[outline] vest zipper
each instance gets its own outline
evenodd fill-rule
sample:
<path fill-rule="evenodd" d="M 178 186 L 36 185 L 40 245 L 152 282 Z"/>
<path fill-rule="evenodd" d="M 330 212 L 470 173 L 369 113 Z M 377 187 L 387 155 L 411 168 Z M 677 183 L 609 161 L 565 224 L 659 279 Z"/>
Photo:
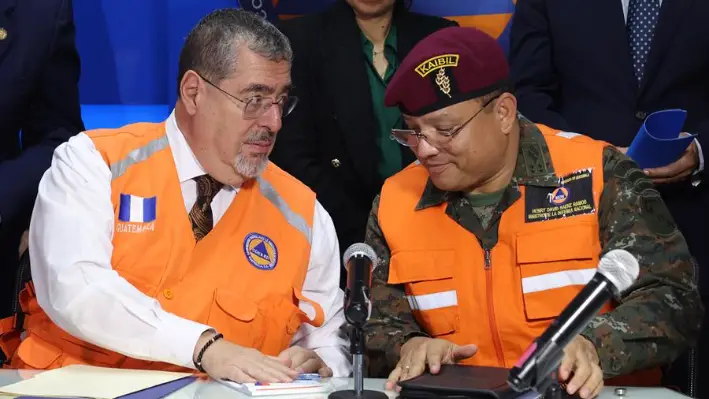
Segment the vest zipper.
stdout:
<path fill-rule="evenodd" d="M 491 266 L 491 250 L 487 248 L 484 248 L 486 283 L 486 287 L 488 311 L 489 322 L 493 341 L 498 361 L 500 367 L 505 367 L 504 357 L 497 327 L 494 309 L 494 302 L 492 289 L 493 289 Z"/>

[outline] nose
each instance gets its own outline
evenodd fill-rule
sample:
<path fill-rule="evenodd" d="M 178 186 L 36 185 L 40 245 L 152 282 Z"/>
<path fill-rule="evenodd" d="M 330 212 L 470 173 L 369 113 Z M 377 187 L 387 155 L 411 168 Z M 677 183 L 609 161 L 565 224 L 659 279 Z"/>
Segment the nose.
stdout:
<path fill-rule="evenodd" d="M 435 147 L 431 145 L 425 140 L 422 138 L 420 138 L 417 146 L 412 148 L 414 152 L 419 160 L 424 160 L 438 154 L 439 150 Z"/>
<path fill-rule="evenodd" d="M 259 119 L 259 125 L 267 128 L 271 131 L 275 133 L 279 131 L 282 126 L 282 121 L 281 110 L 278 104 L 272 104 L 266 111 Z"/>

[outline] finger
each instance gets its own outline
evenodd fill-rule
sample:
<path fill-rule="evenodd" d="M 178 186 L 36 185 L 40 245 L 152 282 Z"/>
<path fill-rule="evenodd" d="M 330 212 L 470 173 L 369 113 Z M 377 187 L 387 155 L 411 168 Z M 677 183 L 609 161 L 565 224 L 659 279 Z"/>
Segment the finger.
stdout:
<path fill-rule="evenodd" d="M 405 370 L 405 374 L 400 380 L 407 380 L 418 376 L 424 373 L 426 369 L 427 348 L 430 345 L 423 345 L 417 349 L 412 356 L 411 363 L 408 364 L 409 368 Z"/>
<path fill-rule="evenodd" d="M 587 399 L 593 397 L 592 394 L 594 390 L 602 380 L 602 373 L 599 366 L 594 365 L 590 366 L 591 370 L 589 377 L 579 391 L 579 395 L 580 395 L 582 399 Z"/>
<path fill-rule="evenodd" d="M 293 381 L 293 377 L 292 377 L 284 372 L 270 366 L 271 365 L 261 364 L 260 367 L 261 372 L 271 378 L 268 382 L 289 382 Z"/>
<path fill-rule="evenodd" d="M 591 374 L 591 368 L 587 360 L 577 356 L 577 360 L 575 364 L 574 370 L 574 374 L 570 381 L 567 385 L 567 393 L 572 395 L 579 391 L 585 384 Z"/>
<path fill-rule="evenodd" d="M 287 367 L 292 367 L 292 361 L 290 358 L 286 357 L 281 357 L 281 355 L 277 356 L 279 357 L 272 356 L 268 356 L 269 359 L 277 362 Z"/>
<path fill-rule="evenodd" d="M 324 378 L 332 377 L 333 376 L 333 372 L 331 368 L 323 365 L 318 371 L 317 371 L 320 376 Z"/>
<path fill-rule="evenodd" d="M 693 170 L 685 170 L 685 171 L 676 176 L 667 178 L 653 178 L 652 180 L 654 184 L 664 184 L 673 183 L 687 179 L 693 172 Z"/>
<path fill-rule="evenodd" d="M 317 358 L 313 358 L 311 357 L 295 368 L 296 372 L 301 373 L 312 373 L 317 372 L 321 368 L 325 366 L 321 360 Z"/>
<path fill-rule="evenodd" d="M 312 359 L 319 360 L 312 352 L 306 351 L 300 351 L 292 355 L 291 360 L 290 368 L 291 368 L 297 371 L 298 368 L 304 366 L 302 365 Z"/>
<path fill-rule="evenodd" d="M 664 179 L 672 177 L 679 172 L 676 172 L 674 168 L 674 164 L 662 167 L 645 169 L 644 171 L 647 176 L 654 179 Z"/>
<path fill-rule="evenodd" d="M 598 380 L 599 380 L 598 376 L 601 370 L 597 371 L 598 367 L 592 366 L 591 369 L 591 374 L 583 385 L 579 391 L 579 396 L 583 399 L 588 399 L 592 397 L 593 390 L 598 386 Z"/>
<path fill-rule="evenodd" d="M 666 166 L 654 168 L 645 169 L 645 173 L 650 177 L 655 178 L 666 178 L 675 177 L 680 174 L 688 170 L 691 171 L 693 163 L 692 159 L 693 155 L 687 150 L 681 158 L 674 162 Z"/>
<path fill-rule="evenodd" d="M 267 357 L 263 357 L 260 362 L 256 362 L 254 365 L 262 369 L 277 373 L 280 380 L 284 378 L 290 381 L 295 378 L 298 374 L 295 370 L 285 366 L 281 363 L 273 360 Z"/>
<path fill-rule="evenodd" d="M 280 382 L 276 376 L 272 375 L 259 365 L 255 364 L 251 364 L 246 368 L 242 370 L 251 378 L 258 382 L 267 382 L 271 383 Z"/>
<path fill-rule="evenodd" d="M 604 382 L 602 378 L 601 378 L 598 384 L 594 387 L 590 396 L 588 397 L 591 398 L 595 398 L 600 395 L 601 392 L 604 386 Z"/>
<path fill-rule="evenodd" d="M 393 390 L 399 380 L 403 370 L 401 364 L 401 360 L 400 362 L 389 375 L 386 382 L 385 383 L 385 389 L 389 390 Z"/>
<path fill-rule="evenodd" d="M 265 367 L 266 366 L 272 368 L 281 372 L 293 378 L 297 377 L 298 373 L 294 369 L 283 364 L 281 361 L 272 359 L 267 357 L 264 357 L 263 361 L 259 362 Z"/>
<path fill-rule="evenodd" d="M 559 381 L 565 382 L 569 379 L 572 369 L 576 360 L 575 352 L 569 352 L 567 351 L 562 358 L 562 360 L 559 369 Z"/>
<path fill-rule="evenodd" d="M 399 365 L 401 369 L 398 380 L 403 380 L 407 374 L 413 359 L 413 353 L 417 350 L 413 350 L 406 352 L 406 353 L 402 359 L 400 359 Z"/>
<path fill-rule="evenodd" d="M 296 350 L 297 349 L 295 346 L 291 346 L 280 353 L 277 357 L 269 356 L 268 355 L 269 358 L 284 359 L 290 359 Z"/>
<path fill-rule="evenodd" d="M 258 381 L 253 378 L 247 373 L 240 369 L 233 367 L 235 368 L 231 368 L 230 373 L 226 377 L 231 381 L 239 383 L 254 383 Z"/>
<path fill-rule="evenodd" d="M 469 345 L 460 346 L 456 346 L 453 352 L 453 361 L 456 362 L 472 357 L 476 353 L 478 349 L 476 345 L 469 344 Z"/>
<path fill-rule="evenodd" d="M 442 359 L 443 354 L 438 351 L 427 351 L 427 358 L 426 360 L 428 364 L 430 372 L 433 374 L 437 374 L 440 370 Z"/>

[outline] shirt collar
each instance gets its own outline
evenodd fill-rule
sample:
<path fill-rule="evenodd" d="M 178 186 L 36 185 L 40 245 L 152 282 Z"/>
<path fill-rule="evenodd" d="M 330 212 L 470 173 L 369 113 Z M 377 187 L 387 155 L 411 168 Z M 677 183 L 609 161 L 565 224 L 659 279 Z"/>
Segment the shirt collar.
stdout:
<path fill-rule="evenodd" d="M 397 49 L 398 35 L 396 27 L 392 22 L 392 24 L 385 40 L 384 46 L 392 51 L 396 53 Z M 367 48 L 371 49 L 373 45 L 371 41 L 367 38 L 360 29 L 360 35 L 362 44 Z"/>
<path fill-rule="evenodd" d="M 526 185 L 552 187 L 560 186 L 560 179 L 555 173 L 548 147 L 543 135 L 536 125 L 520 114 L 520 141 L 516 165 L 511 184 L 518 185 Z M 417 210 L 435 206 L 448 201 L 453 198 L 458 198 L 462 193 L 445 191 L 436 187 L 429 178 L 423 193 L 416 207 Z"/>
<path fill-rule="evenodd" d="M 166 133 L 176 167 L 180 184 L 198 177 L 207 173 L 205 171 L 198 161 L 177 124 L 174 111 L 174 109 L 165 123 Z"/>

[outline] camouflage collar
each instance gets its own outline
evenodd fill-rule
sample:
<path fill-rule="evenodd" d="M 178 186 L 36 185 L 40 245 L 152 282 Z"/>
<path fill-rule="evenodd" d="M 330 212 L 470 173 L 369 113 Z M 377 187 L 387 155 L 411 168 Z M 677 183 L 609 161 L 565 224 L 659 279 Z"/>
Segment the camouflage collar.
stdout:
<path fill-rule="evenodd" d="M 515 185 L 528 185 L 550 187 L 558 187 L 560 179 L 556 174 L 553 167 L 547 144 L 541 132 L 536 125 L 520 114 L 519 118 L 520 126 L 520 142 L 515 171 L 511 183 Z M 460 197 L 463 193 L 443 191 L 436 187 L 429 178 L 422 195 L 416 207 L 417 210 L 428 208 Z"/>

